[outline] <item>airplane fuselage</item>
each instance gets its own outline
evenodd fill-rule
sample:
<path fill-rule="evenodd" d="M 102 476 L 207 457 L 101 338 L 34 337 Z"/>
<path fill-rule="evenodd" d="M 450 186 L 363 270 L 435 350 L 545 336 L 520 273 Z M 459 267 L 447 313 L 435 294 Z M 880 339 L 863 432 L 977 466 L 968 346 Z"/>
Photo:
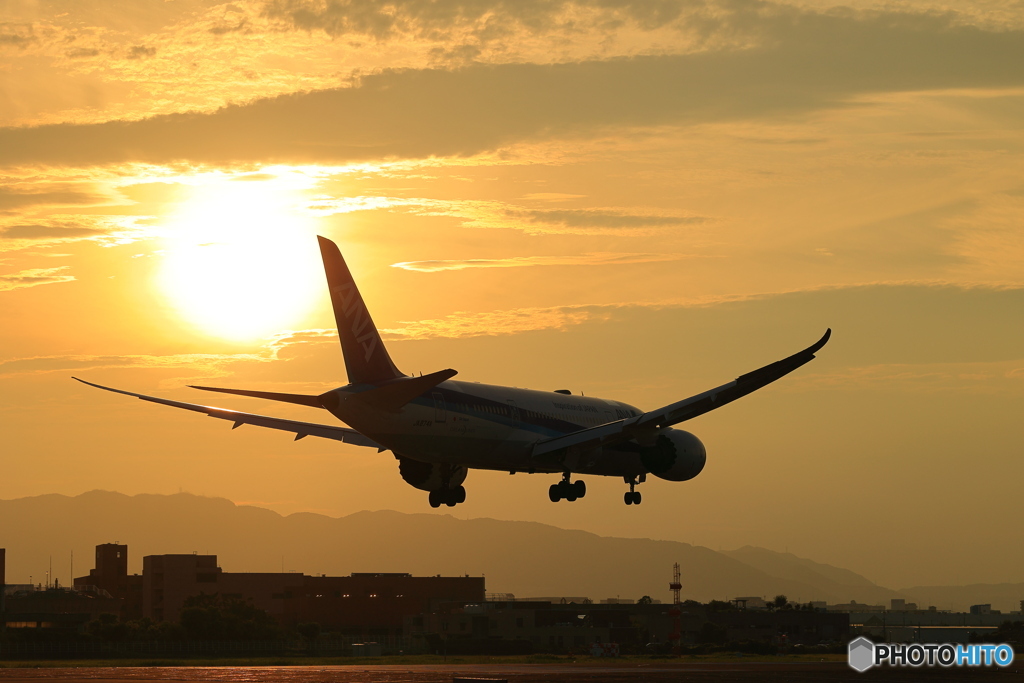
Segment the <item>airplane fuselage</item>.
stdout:
<path fill-rule="evenodd" d="M 372 390 L 371 386 L 350 385 L 334 390 L 337 401 L 324 401 L 328 408 L 339 419 L 393 451 L 397 455 L 423 462 L 456 464 L 481 469 L 533 472 L 562 472 L 567 463 L 531 459 L 531 451 L 535 442 L 642 415 L 636 407 L 619 401 L 547 391 L 542 391 L 462 381 L 448 380 L 394 412 L 367 411 L 357 397 L 363 390 Z M 624 476 L 646 474 L 635 444 L 623 444 L 613 449 L 592 449 L 571 466 L 571 470 L 578 473 Z"/>

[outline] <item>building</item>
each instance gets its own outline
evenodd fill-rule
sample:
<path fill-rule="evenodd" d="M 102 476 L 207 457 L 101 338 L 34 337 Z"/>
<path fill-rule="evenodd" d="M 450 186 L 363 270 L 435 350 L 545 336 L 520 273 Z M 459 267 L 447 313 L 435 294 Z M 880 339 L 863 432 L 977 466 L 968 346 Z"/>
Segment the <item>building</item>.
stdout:
<path fill-rule="evenodd" d="M 65 587 L 56 586 L 40 590 L 20 590 L 7 597 L 3 617 L 4 625 L 9 628 L 37 628 L 79 630 L 88 622 L 98 618 L 104 614 L 117 614 L 121 602 L 100 589 L 93 592 L 80 591 Z"/>
<path fill-rule="evenodd" d="M 143 558 L 141 614 L 157 621 L 177 621 L 187 598 L 204 594 L 249 601 L 284 624 L 317 623 L 325 630 L 358 634 L 399 635 L 405 617 L 431 610 L 433 603 L 443 601 L 483 602 L 485 597 L 484 577 L 415 577 L 406 573 L 357 573 L 341 577 L 313 576 L 296 573 L 226 573 L 217 565 L 217 555 L 154 555 Z"/>
<path fill-rule="evenodd" d="M 852 601 L 848 603 L 828 605 L 826 609 L 830 612 L 859 613 L 883 613 L 887 609 L 882 605 L 869 605 Z"/>
<path fill-rule="evenodd" d="M 139 575 L 128 575 L 128 546 L 114 543 L 96 545 L 95 566 L 87 576 L 74 578 L 73 585 L 76 589 L 87 590 L 91 587 L 102 589 L 121 602 L 118 613 L 123 621 L 141 619 L 143 615 L 142 601 L 143 589 L 143 577 Z"/>
<path fill-rule="evenodd" d="M 761 596 L 745 596 L 735 598 L 730 601 L 740 609 L 755 610 L 762 610 L 767 608 L 767 603 Z"/>

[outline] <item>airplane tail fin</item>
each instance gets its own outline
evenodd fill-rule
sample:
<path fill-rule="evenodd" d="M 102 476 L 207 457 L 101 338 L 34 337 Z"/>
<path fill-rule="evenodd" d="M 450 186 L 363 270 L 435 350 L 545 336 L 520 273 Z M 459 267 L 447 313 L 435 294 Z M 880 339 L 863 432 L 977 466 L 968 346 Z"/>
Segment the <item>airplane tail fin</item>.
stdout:
<path fill-rule="evenodd" d="M 405 377 L 394 364 L 389 355 L 374 324 L 338 247 L 334 242 L 318 235 L 319 242 L 346 367 L 350 383 L 375 383 Z"/>

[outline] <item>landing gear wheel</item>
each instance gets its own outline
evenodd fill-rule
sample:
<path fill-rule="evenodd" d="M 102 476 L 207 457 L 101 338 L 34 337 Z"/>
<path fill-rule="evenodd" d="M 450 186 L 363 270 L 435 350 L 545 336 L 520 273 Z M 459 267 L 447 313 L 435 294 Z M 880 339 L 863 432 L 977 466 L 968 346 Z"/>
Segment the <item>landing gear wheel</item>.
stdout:
<path fill-rule="evenodd" d="M 642 499 L 641 494 L 638 490 L 633 493 L 633 501 L 634 505 L 638 505 L 641 504 Z"/>
<path fill-rule="evenodd" d="M 563 481 L 558 484 L 561 497 L 570 502 L 576 501 L 577 497 L 575 488 L 567 481 Z"/>
<path fill-rule="evenodd" d="M 441 495 L 441 491 L 430 491 L 428 497 L 429 504 L 433 508 L 438 508 L 442 504 Z"/>
<path fill-rule="evenodd" d="M 572 484 L 572 488 L 577 499 L 583 498 L 586 494 L 586 483 L 582 480 L 578 480 Z"/>
<path fill-rule="evenodd" d="M 561 492 L 558 484 L 554 484 L 549 487 L 549 499 L 553 502 L 557 502 L 561 500 Z"/>
<path fill-rule="evenodd" d="M 626 492 L 624 495 L 624 501 L 626 505 L 632 505 L 633 503 L 633 492 Z"/>
<path fill-rule="evenodd" d="M 466 491 L 464 486 L 460 485 L 453 490 L 455 503 L 464 503 L 466 499 Z"/>

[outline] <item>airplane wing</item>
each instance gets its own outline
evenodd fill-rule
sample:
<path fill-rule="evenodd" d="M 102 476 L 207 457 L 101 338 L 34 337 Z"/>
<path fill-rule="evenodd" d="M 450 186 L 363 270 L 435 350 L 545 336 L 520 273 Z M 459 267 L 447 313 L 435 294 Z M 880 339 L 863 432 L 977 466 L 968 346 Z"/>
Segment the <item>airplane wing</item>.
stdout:
<path fill-rule="evenodd" d="M 373 447 L 383 452 L 386 448 L 355 430 L 350 428 L 317 424 L 283 419 L 176 401 L 120 390 L 96 384 L 74 377 L 78 381 L 95 388 L 135 397 L 146 401 L 206 414 L 211 417 L 233 421 L 232 429 L 247 424 L 295 433 L 295 441 L 310 435 L 360 446 Z"/>
<path fill-rule="evenodd" d="M 536 443 L 532 455 L 536 457 L 573 446 L 592 447 L 628 440 L 644 432 L 665 427 L 695 418 L 747 395 L 782 377 L 815 358 L 814 354 L 824 346 L 832 334 L 830 327 L 820 340 L 806 349 L 781 360 L 740 376 L 731 382 L 683 400 L 634 417 L 582 430 Z"/>

